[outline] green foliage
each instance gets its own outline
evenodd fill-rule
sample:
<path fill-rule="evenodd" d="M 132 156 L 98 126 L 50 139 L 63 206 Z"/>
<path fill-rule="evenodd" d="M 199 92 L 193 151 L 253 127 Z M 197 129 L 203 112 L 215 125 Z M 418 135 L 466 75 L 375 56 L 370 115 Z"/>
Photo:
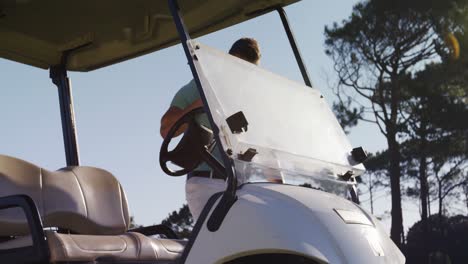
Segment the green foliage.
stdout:
<path fill-rule="evenodd" d="M 372 172 L 376 172 L 382 170 L 387 170 L 388 168 L 388 159 L 389 159 L 388 155 L 388 151 L 381 151 L 383 152 L 378 152 L 374 154 L 370 153 L 369 155 L 368 153 L 368 157 L 364 163 L 365 166 L 367 171 Z"/>
<path fill-rule="evenodd" d="M 414 180 L 420 175 L 422 188 L 415 185 L 406 188 L 408 195 L 417 195 L 418 191 L 427 192 L 426 181 L 428 168 L 432 168 L 432 173 L 437 178 L 438 196 L 440 201 L 459 184 L 464 185 L 464 181 L 459 181 L 463 167 L 450 169 L 464 164 L 462 159 L 466 159 L 466 113 L 467 61 L 464 50 L 468 41 L 465 37 L 465 30 L 468 19 L 468 0 L 398 0 L 394 1 L 376 0 L 366 0 L 355 5 L 349 18 L 325 28 L 326 52 L 333 60 L 338 79 L 336 90 L 339 100 L 333 107 L 342 125 L 348 128 L 356 125 L 359 120 L 375 123 L 387 140 L 388 150 L 375 156 L 366 163 L 371 172 L 381 177 L 389 175 L 392 198 L 392 238 L 398 245 L 402 240 L 401 177 Z M 426 201 L 428 195 L 421 195 L 421 200 Z"/>
<path fill-rule="evenodd" d="M 449 32 L 455 34 L 462 47 L 466 47 L 464 35 L 464 26 L 468 21 L 468 15 L 467 0 L 434 0 L 430 1 L 410 0 L 406 1 L 400 0 L 394 1 L 374 0 L 361 2 L 355 6 L 350 17 L 341 23 L 325 27 L 326 45 L 326 53 L 333 59 L 339 82 L 336 92 L 340 97 L 339 102 L 334 104 L 334 109 L 342 125 L 346 128 L 356 125 L 358 120 L 365 120 L 378 123 L 385 135 L 388 121 L 395 123 L 399 132 L 405 128 L 403 118 L 391 109 L 392 101 L 396 108 L 399 102 L 406 98 L 398 93 L 404 92 L 407 80 L 412 78 L 412 73 L 421 70 L 425 64 L 440 58 L 447 60 L 450 54 L 450 49 L 447 45 L 446 38 Z M 356 94 L 371 102 L 370 106 L 361 100 L 355 100 Z M 452 67 L 456 69 L 464 69 L 461 63 L 457 63 L 459 67 Z"/>
<path fill-rule="evenodd" d="M 448 197 L 457 197 L 462 190 L 462 186 L 468 184 L 466 180 L 467 152 L 467 137 L 468 125 L 466 121 L 468 116 L 467 100 L 468 92 L 468 72 L 465 67 L 461 67 L 466 59 L 465 50 L 468 54 L 468 47 L 464 46 L 461 57 L 457 60 L 447 59 L 441 62 L 428 65 L 422 70 L 414 74 L 412 78 L 407 80 L 402 110 L 408 120 L 405 131 L 407 140 L 401 145 L 406 160 L 402 165 L 408 176 L 412 177 L 417 181 L 421 180 L 421 169 L 425 170 L 428 183 L 428 195 L 436 196 L 431 199 L 443 200 Z M 416 198 L 422 190 L 419 186 L 407 187 L 407 194 Z M 425 168 L 421 168 L 421 158 L 428 162 Z M 439 210 L 442 211 L 443 201 L 439 201 Z"/>
<path fill-rule="evenodd" d="M 194 226 L 194 221 L 187 204 L 184 204 L 178 211 L 174 211 L 168 215 L 168 217 L 163 220 L 161 224 L 171 227 L 180 238 L 189 238 L 191 233 Z"/>
<path fill-rule="evenodd" d="M 135 222 L 135 218 L 134 216 L 130 216 L 130 220 L 129 229 L 133 229 L 141 227 L 143 227 Z"/>
<path fill-rule="evenodd" d="M 334 102 L 332 107 L 335 114 L 337 118 L 345 132 L 347 135 L 349 132 L 349 128 L 356 126 L 358 122 L 362 117 L 364 111 L 363 107 L 358 108 L 356 107 L 352 107 L 352 103 L 349 97 L 347 101 L 341 101 L 338 103 Z"/>
<path fill-rule="evenodd" d="M 409 230 L 407 236 L 407 243 L 404 250 L 407 260 L 406 264 L 414 264 L 425 263 L 428 258 L 427 254 L 431 256 L 429 259 L 434 263 L 442 263 L 435 260 L 446 254 L 450 259 L 450 263 L 455 264 L 463 264 L 468 263 L 468 252 L 465 247 L 468 245 L 468 216 L 459 215 L 448 218 L 443 216 L 433 215 L 428 218 L 429 229 L 428 233 L 424 233 L 424 226 L 422 221 L 415 223 Z"/>

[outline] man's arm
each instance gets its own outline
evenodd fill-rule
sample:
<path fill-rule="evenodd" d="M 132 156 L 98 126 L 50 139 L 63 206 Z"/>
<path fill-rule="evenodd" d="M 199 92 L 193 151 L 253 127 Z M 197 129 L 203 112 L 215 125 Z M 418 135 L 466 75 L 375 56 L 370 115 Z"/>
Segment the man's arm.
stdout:
<path fill-rule="evenodd" d="M 167 134 L 171 128 L 175 123 L 178 120 L 184 115 L 194 109 L 203 106 L 201 99 L 198 99 L 190 105 L 184 109 L 175 106 L 171 106 L 163 116 L 161 120 L 160 134 L 164 139 L 167 135 Z M 174 136 L 177 136 L 184 132 L 186 128 L 186 126 L 182 126 L 175 134 Z"/>

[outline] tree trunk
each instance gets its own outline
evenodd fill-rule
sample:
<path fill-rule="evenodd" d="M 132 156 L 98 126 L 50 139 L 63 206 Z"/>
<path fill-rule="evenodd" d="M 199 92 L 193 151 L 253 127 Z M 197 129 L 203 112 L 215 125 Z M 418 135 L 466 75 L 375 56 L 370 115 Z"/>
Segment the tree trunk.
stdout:
<path fill-rule="evenodd" d="M 419 133 L 420 139 L 419 151 L 420 155 L 419 168 L 420 192 L 421 208 L 421 219 L 423 227 L 423 237 L 424 241 L 428 241 L 429 228 L 428 217 L 428 192 L 427 169 L 427 151 L 426 147 L 428 142 L 427 143 L 426 123 L 424 118 L 422 118 L 421 121 Z M 425 243 L 423 249 L 425 259 L 425 263 L 429 261 L 428 257 L 429 251 Z"/>
<path fill-rule="evenodd" d="M 372 177 L 372 173 L 369 173 L 369 177 L 368 188 L 370 196 L 370 200 L 371 214 L 374 214 L 373 201 L 373 190 Z"/>
<path fill-rule="evenodd" d="M 401 156 L 398 143 L 396 140 L 396 129 L 388 129 L 387 140 L 389 149 L 390 159 L 390 176 L 391 198 L 392 202 L 391 217 L 392 221 L 391 226 L 391 238 L 400 249 L 402 245 L 403 231 L 403 227 L 402 210 L 401 201 L 400 178 L 401 174 L 400 165 Z"/>
<path fill-rule="evenodd" d="M 431 215 L 431 203 L 429 195 L 427 199 L 428 209 L 428 215 Z M 429 187 L 428 189 L 428 194 L 429 192 Z"/>
<path fill-rule="evenodd" d="M 401 170 L 400 166 L 401 156 L 399 145 L 397 138 L 398 128 L 397 130 L 398 118 L 398 111 L 400 100 L 400 90 L 398 68 L 396 63 L 392 68 L 391 80 L 392 86 L 391 90 L 390 113 L 390 117 L 386 123 L 388 148 L 390 156 L 390 166 L 389 170 L 390 174 L 390 181 L 392 206 L 391 213 L 392 220 L 391 227 L 391 238 L 398 247 L 402 247 L 404 231 L 403 226 L 401 199 L 400 179 L 401 175 Z"/>
<path fill-rule="evenodd" d="M 439 219 L 441 219 L 442 215 L 443 205 L 442 188 L 442 184 L 440 180 L 439 183 L 438 193 L 439 203 L 439 211 L 438 216 L 439 214 Z"/>
<path fill-rule="evenodd" d="M 464 189 L 465 196 L 465 200 L 467 209 L 467 215 L 468 213 L 468 185 L 465 185 L 463 189 Z"/>
<path fill-rule="evenodd" d="M 424 222 L 427 220 L 428 216 L 428 206 L 427 202 L 428 198 L 428 194 L 427 169 L 427 157 L 425 147 L 427 140 L 426 138 L 422 138 L 421 141 L 421 148 L 420 150 L 421 152 L 419 168 L 420 192 L 421 208 L 422 206 L 421 217 L 422 221 Z"/>

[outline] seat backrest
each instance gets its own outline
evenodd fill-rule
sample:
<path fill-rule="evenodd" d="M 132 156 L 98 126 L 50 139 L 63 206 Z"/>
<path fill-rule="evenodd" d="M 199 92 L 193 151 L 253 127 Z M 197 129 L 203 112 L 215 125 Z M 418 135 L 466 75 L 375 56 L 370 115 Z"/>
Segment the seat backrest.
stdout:
<path fill-rule="evenodd" d="M 0 197 L 11 195 L 22 194 L 28 195 L 33 199 L 37 206 L 45 227 L 56 227 L 66 229 L 80 234 L 109 235 L 122 234 L 127 230 L 130 222 L 126 197 L 122 187 L 116 178 L 110 173 L 101 169 L 90 167 L 67 167 L 54 172 L 48 171 L 30 163 L 16 158 L 0 155 Z M 17 236 L 29 234 L 27 223 L 23 213 L 18 207 L 0 211 L 0 236 L 11 235 Z"/>

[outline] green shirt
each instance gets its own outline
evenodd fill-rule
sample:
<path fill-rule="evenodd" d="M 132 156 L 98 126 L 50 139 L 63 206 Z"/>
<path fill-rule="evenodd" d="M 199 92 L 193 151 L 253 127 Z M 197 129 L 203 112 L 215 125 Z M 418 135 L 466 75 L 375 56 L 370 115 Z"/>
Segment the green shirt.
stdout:
<path fill-rule="evenodd" d="M 189 83 L 184 86 L 177 92 L 172 101 L 171 105 L 179 108 L 183 110 L 192 104 L 196 101 L 200 99 L 200 95 L 197 88 L 195 81 L 191 80 Z M 211 127 L 206 114 L 198 114 L 196 118 L 197 123 L 211 129 Z"/>
<path fill-rule="evenodd" d="M 177 107 L 183 110 L 192 104 L 199 99 L 200 99 L 200 95 L 197 88 L 195 81 L 191 79 L 191 81 L 180 89 L 176 94 L 171 102 L 171 106 Z M 204 113 L 196 116 L 195 118 L 197 123 L 211 129 L 211 126 L 208 119 L 207 115 Z M 195 170 L 200 171 L 211 171 L 211 168 L 204 162 L 198 166 Z M 216 147 L 213 154 L 219 160 L 221 156 L 218 147 Z"/>

